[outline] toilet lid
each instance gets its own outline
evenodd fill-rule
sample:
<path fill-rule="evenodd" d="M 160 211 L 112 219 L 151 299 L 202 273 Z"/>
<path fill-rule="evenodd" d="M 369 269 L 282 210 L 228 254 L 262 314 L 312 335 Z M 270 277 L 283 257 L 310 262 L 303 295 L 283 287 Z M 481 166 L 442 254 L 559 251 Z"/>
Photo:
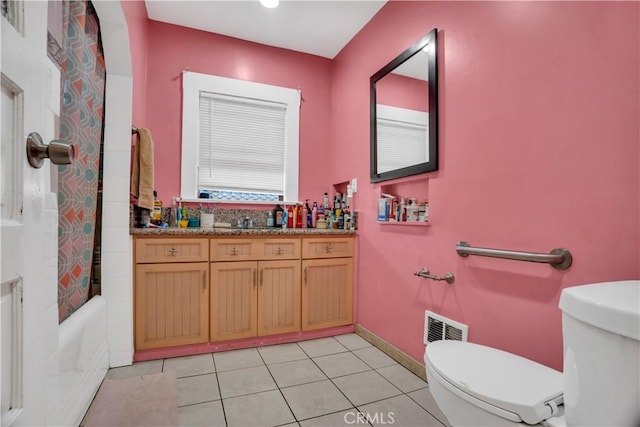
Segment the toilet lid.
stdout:
<path fill-rule="evenodd" d="M 552 415 L 551 407 L 546 403 L 552 401 L 557 405 L 562 404 L 563 384 L 562 373 L 550 368 L 519 356 L 496 349 L 472 343 L 448 340 L 432 342 L 427 346 L 425 357 L 426 363 L 445 380 L 457 389 L 493 406 L 517 414 L 525 423 L 536 424 Z"/>

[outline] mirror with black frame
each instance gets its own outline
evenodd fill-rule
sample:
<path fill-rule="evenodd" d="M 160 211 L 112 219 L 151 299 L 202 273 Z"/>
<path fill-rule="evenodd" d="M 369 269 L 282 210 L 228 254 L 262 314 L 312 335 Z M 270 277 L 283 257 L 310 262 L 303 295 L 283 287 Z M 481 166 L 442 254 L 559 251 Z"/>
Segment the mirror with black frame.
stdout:
<path fill-rule="evenodd" d="M 371 77 L 370 82 L 371 182 L 378 182 L 438 170 L 438 109 L 437 76 L 437 29 L 434 29 L 390 62 Z"/>

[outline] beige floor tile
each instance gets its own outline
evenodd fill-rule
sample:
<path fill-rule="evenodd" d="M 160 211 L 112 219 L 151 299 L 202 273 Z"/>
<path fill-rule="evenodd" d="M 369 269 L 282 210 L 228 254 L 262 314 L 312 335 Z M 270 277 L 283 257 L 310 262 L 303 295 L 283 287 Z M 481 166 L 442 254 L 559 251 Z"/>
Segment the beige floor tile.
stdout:
<path fill-rule="evenodd" d="M 276 382 L 280 388 L 313 382 L 327 379 L 326 375 L 309 359 L 301 360 L 270 365 L 268 367 Z"/>
<path fill-rule="evenodd" d="M 342 345 L 332 337 L 326 337 L 328 338 L 323 338 L 306 341 L 298 342 L 298 344 L 304 351 L 309 357 L 315 357 L 349 351 Z"/>
<path fill-rule="evenodd" d="M 224 427 L 226 426 L 223 408 L 220 400 L 192 405 L 181 407 L 178 409 L 179 413 L 179 422 L 181 427 Z"/>
<path fill-rule="evenodd" d="M 366 348 L 360 349 L 353 351 L 354 354 L 372 368 L 376 369 L 397 364 L 397 362 L 379 349 L 375 347 L 371 346 Z"/>
<path fill-rule="evenodd" d="M 109 369 L 106 375 L 106 379 L 110 379 L 115 380 L 131 378 L 136 376 L 140 376 L 159 373 L 162 372 L 163 360 L 158 360 L 146 361 L 133 363 L 132 365 Z"/>
<path fill-rule="evenodd" d="M 182 406 L 205 402 L 220 399 L 220 397 L 216 375 L 217 374 L 205 374 L 202 375 L 180 378 L 176 380 L 178 389 L 178 407 Z"/>
<path fill-rule="evenodd" d="M 296 343 L 290 343 L 288 344 L 282 344 L 263 347 L 259 347 L 258 350 L 264 361 L 268 365 L 270 364 L 286 362 L 298 360 L 307 359 L 308 357 Z"/>
<path fill-rule="evenodd" d="M 368 421 L 374 426 L 395 427 L 443 427 L 440 422 L 411 399 L 405 395 L 401 395 L 392 398 L 383 400 L 359 407 L 358 408 L 365 416 Z"/>
<path fill-rule="evenodd" d="M 228 427 L 258 427 L 277 426 L 296 421 L 279 390 L 275 390 L 225 399 L 223 400 Z"/>
<path fill-rule="evenodd" d="M 372 346 L 372 345 L 361 337 L 354 333 L 349 333 L 351 334 L 346 334 L 342 335 L 334 336 L 334 338 L 349 350 L 355 350 Z"/>
<path fill-rule="evenodd" d="M 406 394 L 412 399 L 440 421 L 447 426 L 451 425 L 438 406 L 430 392 L 429 388 L 425 388 Z"/>
<path fill-rule="evenodd" d="M 364 371 L 369 370 L 371 368 L 349 351 L 348 353 L 341 353 L 317 357 L 313 359 L 314 361 L 328 377 L 332 378 Z"/>
<path fill-rule="evenodd" d="M 282 392 L 297 419 L 302 420 L 328 414 L 335 412 L 352 408 L 351 404 L 335 386 L 328 380 L 290 387 L 282 389 Z"/>
<path fill-rule="evenodd" d="M 210 353 L 205 354 L 165 359 L 164 363 L 163 372 L 175 371 L 177 378 L 211 373 L 215 372 L 212 354 Z"/>
<path fill-rule="evenodd" d="M 277 387 L 266 367 L 264 366 L 227 371 L 218 373 L 218 379 L 222 396 L 224 398 L 232 397 L 249 394 L 276 389 Z"/>
<path fill-rule="evenodd" d="M 328 427 L 351 426 L 369 426 L 365 421 L 358 422 L 364 419 L 364 415 L 360 413 L 355 409 L 350 409 L 352 410 L 343 411 L 302 421 L 300 423 L 300 427 Z"/>
<path fill-rule="evenodd" d="M 428 384 L 420 378 L 399 364 L 386 367 L 375 370 L 401 390 L 406 393 L 414 391 L 428 386 Z"/>
<path fill-rule="evenodd" d="M 256 348 L 247 348 L 249 349 L 244 349 L 228 351 L 218 353 L 214 353 L 214 358 L 217 372 L 221 372 L 236 369 L 240 369 L 265 365 Z"/>
<path fill-rule="evenodd" d="M 367 371 L 333 379 L 334 384 L 339 388 L 354 405 L 358 406 L 402 394 L 403 393 L 375 371 Z"/>

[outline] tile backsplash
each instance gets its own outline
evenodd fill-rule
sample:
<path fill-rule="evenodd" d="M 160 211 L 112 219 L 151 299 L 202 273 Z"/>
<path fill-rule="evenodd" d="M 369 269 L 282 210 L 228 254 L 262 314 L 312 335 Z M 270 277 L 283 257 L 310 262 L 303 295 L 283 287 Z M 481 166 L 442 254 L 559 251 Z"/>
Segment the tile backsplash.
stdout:
<path fill-rule="evenodd" d="M 213 211 L 215 218 L 215 222 L 230 223 L 234 228 L 238 223 L 239 219 L 241 223 L 245 218 L 249 218 L 253 224 L 253 228 L 263 228 L 267 226 L 267 221 L 268 213 L 273 211 L 271 209 L 265 210 L 243 209 L 232 209 L 214 208 Z M 172 226 L 172 219 L 171 208 L 162 208 L 162 221 L 167 223 Z M 199 218 L 199 208 L 187 207 L 187 218 Z"/>

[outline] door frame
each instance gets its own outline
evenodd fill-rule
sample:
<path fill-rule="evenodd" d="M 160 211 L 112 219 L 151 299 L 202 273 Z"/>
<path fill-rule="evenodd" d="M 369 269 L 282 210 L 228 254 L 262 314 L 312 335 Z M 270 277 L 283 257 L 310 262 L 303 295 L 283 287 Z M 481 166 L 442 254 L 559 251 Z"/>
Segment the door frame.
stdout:
<path fill-rule="evenodd" d="M 104 134 L 103 193 L 102 220 L 102 245 L 101 252 L 102 296 L 107 300 L 107 331 L 110 368 L 132 364 L 134 350 L 133 339 L 132 239 L 129 232 L 129 197 L 131 142 L 133 76 L 128 28 L 121 1 L 92 1 L 100 22 L 106 73 Z"/>

